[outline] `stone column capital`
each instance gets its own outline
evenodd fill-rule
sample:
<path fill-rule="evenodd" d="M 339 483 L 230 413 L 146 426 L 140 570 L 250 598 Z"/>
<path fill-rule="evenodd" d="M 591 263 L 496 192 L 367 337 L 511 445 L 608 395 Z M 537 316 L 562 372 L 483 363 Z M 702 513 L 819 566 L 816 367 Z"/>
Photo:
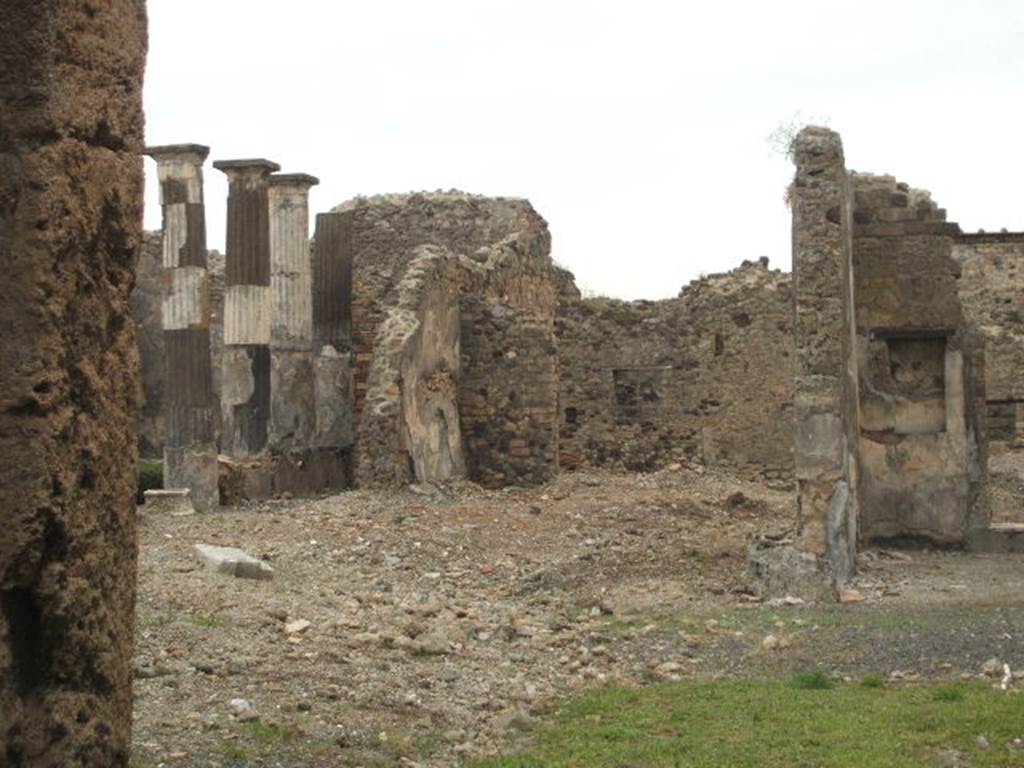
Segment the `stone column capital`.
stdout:
<path fill-rule="evenodd" d="M 300 192 L 307 192 L 311 187 L 319 184 L 319 179 L 311 175 L 303 173 L 276 173 L 271 176 L 269 181 L 272 188 Z"/>
<path fill-rule="evenodd" d="M 213 167 L 227 175 L 230 184 L 243 183 L 267 183 L 271 174 L 280 170 L 280 165 L 270 160 L 259 158 L 246 159 L 220 160 L 213 162 Z"/>
<path fill-rule="evenodd" d="M 188 164 L 201 166 L 209 155 L 210 147 L 198 144 L 185 143 L 181 144 L 150 146 L 145 148 L 143 154 L 152 158 L 159 164 Z"/>

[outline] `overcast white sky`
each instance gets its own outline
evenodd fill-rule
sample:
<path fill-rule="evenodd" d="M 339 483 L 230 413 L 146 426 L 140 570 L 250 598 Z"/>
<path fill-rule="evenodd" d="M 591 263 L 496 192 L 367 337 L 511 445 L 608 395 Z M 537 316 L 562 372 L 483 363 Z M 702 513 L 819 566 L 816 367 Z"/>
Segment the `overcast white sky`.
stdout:
<path fill-rule="evenodd" d="M 843 136 L 849 169 L 889 173 L 932 194 L 966 230 L 1024 229 L 1024 97 L 1024 2 L 1017 0 L 896 0 L 843 3 L 813 0 L 678 2 L 647 0 L 367 0 L 149 0 L 150 50 L 146 81 L 147 141 L 152 144 L 195 142 L 212 146 L 211 158 L 268 157 L 290 172 L 309 172 L 322 179 L 310 197 L 314 214 L 359 194 L 456 188 L 482 194 L 527 197 L 551 225 L 554 259 L 574 272 L 582 289 L 625 298 L 666 298 L 699 274 L 728 270 L 747 258 L 768 255 L 775 266 L 790 267 L 789 216 L 782 200 L 792 169 L 765 141 L 772 129 L 795 114 L 823 118 Z M 209 246 L 223 249 L 226 187 L 223 175 L 206 165 Z M 161 226 L 153 163 L 147 160 L 147 229 Z"/>

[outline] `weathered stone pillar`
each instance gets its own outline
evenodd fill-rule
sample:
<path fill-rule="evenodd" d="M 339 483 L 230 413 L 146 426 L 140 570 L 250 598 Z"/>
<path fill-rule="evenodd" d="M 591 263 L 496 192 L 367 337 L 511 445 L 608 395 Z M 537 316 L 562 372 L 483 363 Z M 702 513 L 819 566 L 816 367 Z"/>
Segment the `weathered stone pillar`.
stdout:
<path fill-rule="evenodd" d="M 209 152 L 209 147 L 192 144 L 149 147 L 145 152 L 157 162 L 163 218 L 162 261 L 165 275 L 162 308 L 165 362 L 166 441 L 163 453 L 165 487 L 189 489 L 193 507 L 200 511 L 213 510 L 219 503 L 216 435 L 219 405 L 215 402 L 212 384 L 210 341 L 210 293 L 207 261 L 202 166 Z"/>
<path fill-rule="evenodd" d="M 316 415 L 313 447 L 326 449 L 352 446 L 352 424 L 353 391 L 351 355 L 352 294 L 352 215 L 349 211 L 317 215 L 313 263 L 313 339 Z"/>
<path fill-rule="evenodd" d="M 791 198 L 793 217 L 793 271 L 797 365 L 795 396 L 797 431 L 794 456 L 798 486 L 800 548 L 821 557 L 837 583 L 843 583 L 853 575 L 857 517 L 855 444 L 858 426 L 856 361 L 853 353 L 852 220 L 850 185 L 839 134 L 825 128 L 807 127 L 794 139 L 795 174 Z"/>
<path fill-rule="evenodd" d="M 135 509 L 138 386 L 137 355 L 128 301 L 141 244 L 143 119 L 142 84 L 146 45 L 146 15 L 143 1 L 11 0 L 3 4 L 0 38 L 0 325 L 0 689 L 0 765 L 44 768 L 128 765 L 132 716 L 131 667 L 136 570 Z"/>
<path fill-rule="evenodd" d="M 260 454 L 267 445 L 270 410 L 271 276 L 268 185 L 270 174 L 280 169 L 278 164 L 262 159 L 216 161 L 213 166 L 227 175 L 229 181 L 223 335 L 224 339 L 221 391 L 222 428 L 221 449 L 227 453 L 239 456 Z"/>
<path fill-rule="evenodd" d="M 314 380 L 312 354 L 312 270 L 310 250 L 308 197 L 310 188 L 320 182 L 315 177 L 304 174 L 277 174 L 270 178 L 269 203 L 271 314 L 270 364 L 270 421 L 268 429 L 268 447 L 275 452 L 302 452 L 309 449 L 315 423 Z"/>

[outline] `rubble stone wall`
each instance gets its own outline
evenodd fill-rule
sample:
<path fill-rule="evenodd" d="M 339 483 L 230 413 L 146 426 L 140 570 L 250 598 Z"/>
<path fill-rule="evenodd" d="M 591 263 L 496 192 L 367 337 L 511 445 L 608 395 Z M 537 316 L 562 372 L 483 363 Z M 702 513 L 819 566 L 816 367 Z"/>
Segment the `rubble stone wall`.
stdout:
<path fill-rule="evenodd" d="M 980 233 L 962 236 L 953 245 L 953 258 L 959 263 L 961 271 L 958 290 L 967 318 L 983 337 L 985 350 L 985 383 L 989 442 L 1004 447 L 1024 444 L 1024 348 L 1024 233 Z"/>
<path fill-rule="evenodd" d="M 462 369 L 459 381 L 459 404 L 469 477 L 487 487 L 540 484 L 558 472 L 558 353 L 555 327 L 558 287 L 564 276 L 550 261 L 550 237 L 545 226 L 518 233 L 462 261 L 460 303 L 462 334 Z"/>
<path fill-rule="evenodd" d="M 794 454 L 798 489 L 799 549 L 817 557 L 835 585 L 846 583 L 854 573 L 860 502 L 857 480 L 859 468 L 856 452 L 858 422 L 856 357 L 852 354 L 854 305 L 859 299 L 856 282 L 852 275 L 852 195 L 840 135 L 826 128 L 808 126 L 799 133 L 792 146 L 796 170 L 790 193 L 793 221 L 793 279 L 796 345 Z"/>
<path fill-rule="evenodd" d="M 489 485 L 541 482 L 557 470 L 557 438 L 554 340 L 555 270 L 550 261 L 550 239 L 545 222 L 526 200 L 482 197 L 454 192 L 383 196 L 352 201 L 334 209 L 351 217 L 352 287 L 352 350 L 354 361 L 357 475 L 361 483 L 373 483 L 373 445 L 384 445 L 379 476 L 386 481 L 434 474 L 395 457 L 409 454 L 408 426 L 392 421 L 387 438 L 377 426 L 363 426 L 364 417 L 376 422 L 380 412 L 402 411 L 400 390 L 383 386 L 387 377 L 374 372 L 394 369 L 391 344 L 405 345 L 383 331 L 393 311 L 403 309 L 404 282 L 424 245 L 447 250 L 458 271 L 448 277 L 459 320 L 459 365 L 446 364 L 457 393 L 465 465 L 470 478 Z M 444 417 L 452 441 L 453 419 Z M 462 466 L 452 453 L 451 469 Z"/>
<path fill-rule="evenodd" d="M 0 623 L 0 763 L 13 767 L 127 766 L 132 715 L 131 668 L 136 562 L 135 519 L 138 395 L 138 356 L 128 300 L 142 243 L 143 147 L 142 80 L 146 48 L 146 14 L 142 0 L 13 0 L 4 4 L 0 28 L 0 248 L 6 272 L 0 286 L 0 321 L 6 341 L 0 346 Z"/>
<path fill-rule="evenodd" d="M 452 253 L 470 255 L 516 232 L 546 225 L 526 200 L 481 197 L 458 192 L 401 194 L 352 199 L 333 210 L 351 215 L 351 246 L 353 257 L 352 316 L 352 343 L 356 416 L 362 412 L 378 329 L 415 249 L 423 244 L 448 248 Z"/>
<path fill-rule="evenodd" d="M 794 351 L 790 275 L 768 268 L 767 259 L 745 263 L 731 272 L 701 278 L 683 289 L 677 298 L 660 301 L 623 301 L 605 298 L 581 299 L 573 288 L 563 291 L 558 308 L 558 324 L 560 449 L 564 465 L 614 466 L 636 471 L 650 471 L 674 462 L 690 460 L 730 467 L 745 475 L 780 480 L 792 478 L 792 461 Z"/>

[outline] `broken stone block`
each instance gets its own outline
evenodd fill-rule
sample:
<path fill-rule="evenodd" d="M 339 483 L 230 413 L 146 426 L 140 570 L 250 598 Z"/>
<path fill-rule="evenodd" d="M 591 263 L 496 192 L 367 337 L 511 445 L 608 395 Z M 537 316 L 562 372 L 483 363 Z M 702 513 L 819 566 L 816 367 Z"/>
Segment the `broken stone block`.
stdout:
<path fill-rule="evenodd" d="M 144 492 L 145 504 L 145 511 L 151 514 L 172 516 L 176 517 L 194 515 L 195 511 L 190 496 L 190 489 L 172 489 L 148 490 Z"/>
<path fill-rule="evenodd" d="M 208 569 L 237 577 L 261 580 L 268 580 L 273 578 L 273 570 L 268 564 L 251 556 L 237 548 L 198 544 L 194 546 L 194 554 Z"/>

